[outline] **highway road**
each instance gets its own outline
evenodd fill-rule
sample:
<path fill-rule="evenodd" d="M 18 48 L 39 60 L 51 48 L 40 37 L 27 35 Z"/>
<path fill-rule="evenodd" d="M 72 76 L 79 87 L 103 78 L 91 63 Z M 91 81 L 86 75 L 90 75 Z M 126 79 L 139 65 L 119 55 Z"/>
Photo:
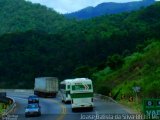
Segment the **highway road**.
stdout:
<path fill-rule="evenodd" d="M 103 120 L 112 120 L 117 119 L 122 120 L 119 118 L 123 116 L 122 115 L 118 117 L 118 115 L 123 114 L 130 114 L 130 113 L 127 109 L 120 105 L 116 103 L 110 102 L 106 102 L 98 98 L 94 98 L 94 102 L 95 106 L 94 110 L 92 112 L 83 110 L 76 112 L 72 112 L 70 104 L 65 104 L 61 102 L 61 99 L 59 94 L 56 98 L 40 98 L 40 103 L 42 115 L 39 117 L 33 117 L 25 118 L 24 112 L 27 105 L 27 99 L 29 95 L 33 95 L 33 92 L 31 91 L 18 91 L 10 90 L 12 91 L 7 91 L 7 96 L 8 96 L 15 99 L 16 103 L 16 107 L 12 114 L 20 120 L 81 120 L 85 119 L 90 120 L 99 120 L 103 118 Z M 115 119 L 115 114 L 117 118 Z M 112 116 L 114 113 L 114 119 L 113 116 Z M 97 116 L 97 118 L 94 117 Z M 105 119 L 104 118 L 105 116 Z"/>

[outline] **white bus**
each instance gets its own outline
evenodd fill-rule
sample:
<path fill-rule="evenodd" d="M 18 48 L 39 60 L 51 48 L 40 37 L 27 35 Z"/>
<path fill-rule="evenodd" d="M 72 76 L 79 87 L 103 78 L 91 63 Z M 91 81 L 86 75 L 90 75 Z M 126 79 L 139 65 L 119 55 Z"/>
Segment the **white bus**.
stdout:
<path fill-rule="evenodd" d="M 60 84 L 60 90 L 62 102 L 67 103 L 71 102 L 70 89 L 70 84 L 73 79 L 65 79 L 67 80 L 63 80 Z"/>
<path fill-rule="evenodd" d="M 78 78 L 74 79 L 71 83 L 71 88 L 70 92 L 71 98 L 71 103 L 72 111 L 74 111 L 79 108 L 83 108 L 87 109 L 89 108 L 92 112 L 94 104 L 93 103 L 93 85 L 91 80 L 87 78 Z"/>

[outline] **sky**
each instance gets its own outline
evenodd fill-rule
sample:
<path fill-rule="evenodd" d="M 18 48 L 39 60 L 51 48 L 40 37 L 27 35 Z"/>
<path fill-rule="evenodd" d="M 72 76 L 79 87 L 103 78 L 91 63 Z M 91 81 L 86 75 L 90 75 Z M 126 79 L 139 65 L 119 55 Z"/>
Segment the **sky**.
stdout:
<path fill-rule="evenodd" d="M 86 7 L 91 6 L 95 6 L 101 3 L 106 2 L 116 2 L 120 3 L 125 2 L 138 1 L 142 1 L 140 0 L 27 0 L 25 1 L 30 1 L 34 3 L 39 3 L 46 6 L 50 8 L 52 8 L 56 11 L 63 14 L 66 13 L 70 13 L 76 11 L 77 11 Z"/>

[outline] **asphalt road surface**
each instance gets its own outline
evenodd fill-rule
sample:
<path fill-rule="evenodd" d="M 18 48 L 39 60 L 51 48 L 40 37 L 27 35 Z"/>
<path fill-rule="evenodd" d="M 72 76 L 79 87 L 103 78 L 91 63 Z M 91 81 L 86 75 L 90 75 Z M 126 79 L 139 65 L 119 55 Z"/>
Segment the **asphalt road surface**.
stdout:
<path fill-rule="evenodd" d="M 33 117 L 25 118 L 25 108 L 27 105 L 27 99 L 29 95 L 33 95 L 33 92 L 31 91 L 24 90 L 20 91 L 12 90 L 8 90 L 6 95 L 16 100 L 16 107 L 13 112 L 9 117 L 15 120 L 57 120 L 122 120 L 123 117 L 125 119 L 126 116 L 123 116 L 131 113 L 127 110 L 127 109 L 120 105 L 116 103 L 110 102 L 106 102 L 98 98 L 94 98 L 94 104 L 95 106 L 93 111 L 92 112 L 84 110 L 80 110 L 76 112 L 72 112 L 71 105 L 69 104 L 65 104 L 61 102 L 61 98 L 58 94 L 56 98 L 40 98 L 40 102 L 41 110 L 42 115 L 38 117 Z"/>

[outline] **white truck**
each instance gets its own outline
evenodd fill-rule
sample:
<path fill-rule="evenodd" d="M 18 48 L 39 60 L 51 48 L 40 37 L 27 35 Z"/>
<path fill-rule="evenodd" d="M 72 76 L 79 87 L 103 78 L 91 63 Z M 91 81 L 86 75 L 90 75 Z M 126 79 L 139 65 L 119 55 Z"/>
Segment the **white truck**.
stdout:
<path fill-rule="evenodd" d="M 58 78 L 56 77 L 37 77 L 39 78 L 35 78 L 34 90 L 34 94 L 41 97 L 56 97 L 57 94 L 59 89 L 57 88 L 59 88 L 58 85 Z"/>

